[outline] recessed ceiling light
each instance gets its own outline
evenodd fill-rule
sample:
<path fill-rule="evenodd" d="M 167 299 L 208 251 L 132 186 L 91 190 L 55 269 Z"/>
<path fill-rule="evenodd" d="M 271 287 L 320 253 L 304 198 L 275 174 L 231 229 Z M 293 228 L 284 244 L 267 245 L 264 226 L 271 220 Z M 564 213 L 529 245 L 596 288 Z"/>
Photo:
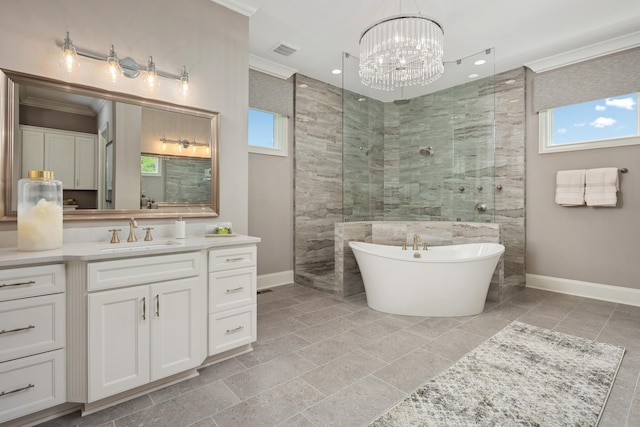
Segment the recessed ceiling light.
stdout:
<path fill-rule="evenodd" d="M 363 102 L 367 100 L 365 99 L 367 98 L 362 97 L 358 98 L 359 103 L 360 102 Z"/>
<path fill-rule="evenodd" d="M 308 86 L 307 84 L 303 83 L 298 86 L 301 88 L 307 88 Z"/>
<path fill-rule="evenodd" d="M 339 69 L 335 69 L 331 71 L 332 74 L 337 75 L 341 74 L 342 72 L 343 71 Z"/>
<path fill-rule="evenodd" d="M 515 83 L 515 80 L 511 79 L 506 81 L 505 80 L 505 84 L 511 84 Z"/>
<path fill-rule="evenodd" d="M 478 60 L 474 62 L 474 65 L 482 65 L 486 63 L 486 60 L 481 60 L 483 59 L 479 60 Z"/>
<path fill-rule="evenodd" d="M 475 78 L 479 76 L 479 74 L 474 73 L 472 74 L 471 74 L 467 77 L 470 78 Z"/>

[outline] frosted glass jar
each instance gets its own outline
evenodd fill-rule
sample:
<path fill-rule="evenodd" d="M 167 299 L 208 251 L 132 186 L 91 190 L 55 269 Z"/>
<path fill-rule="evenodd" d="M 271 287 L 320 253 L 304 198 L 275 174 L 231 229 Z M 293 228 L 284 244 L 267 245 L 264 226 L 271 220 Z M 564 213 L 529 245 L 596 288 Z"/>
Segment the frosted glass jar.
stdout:
<path fill-rule="evenodd" d="M 62 247 L 63 241 L 63 233 L 62 182 L 54 179 L 53 172 L 32 170 L 28 174 L 28 178 L 20 179 L 18 185 L 17 224 L 17 246 L 19 251 L 39 251 L 55 249 Z"/>

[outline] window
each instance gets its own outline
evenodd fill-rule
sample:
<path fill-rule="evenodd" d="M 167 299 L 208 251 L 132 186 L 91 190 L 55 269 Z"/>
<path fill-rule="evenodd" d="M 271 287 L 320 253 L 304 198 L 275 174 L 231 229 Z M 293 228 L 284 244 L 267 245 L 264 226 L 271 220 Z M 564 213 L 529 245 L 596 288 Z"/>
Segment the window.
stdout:
<path fill-rule="evenodd" d="M 161 163 L 159 157 L 151 156 L 146 156 L 142 155 L 141 158 L 141 174 L 148 176 L 161 176 Z"/>
<path fill-rule="evenodd" d="M 539 115 L 540 123 L 540 141 L 539 152 L 543 153 L 600 148 L 640 144 L 640 132 L 639 128 L 640 118 L 637 107 L 638 99 L 638 92 L 626 95 L 564 106 L 541 111 Z"/>
<path fill-rule="evenodd" d="M 253 109 L 250 109 L 248 119 L 248 130 L 249 152 L 253 153 L 283 156 L 287 155 L 288 118 L 280 114 Z"/>

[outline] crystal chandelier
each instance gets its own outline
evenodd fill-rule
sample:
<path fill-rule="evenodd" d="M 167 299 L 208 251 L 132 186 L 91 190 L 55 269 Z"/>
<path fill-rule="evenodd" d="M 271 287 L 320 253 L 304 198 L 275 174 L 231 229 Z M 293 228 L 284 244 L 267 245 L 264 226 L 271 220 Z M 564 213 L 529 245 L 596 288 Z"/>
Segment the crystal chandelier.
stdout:
<path fill-rule="evenodd" d="M 399 87 L 411 86 L 416 84 L 425 85 L 431 83 L 439 78 L 444 71 L 443 60 L 443 30 L 438 22 L 420 15 L 401 15 L 388 18 L 371 25 L 362 33 L 359 44 L 360 48 L 359 52 L 360 56 L 359 75 L 363 84 L 374 89 L 391 91 Z"/>

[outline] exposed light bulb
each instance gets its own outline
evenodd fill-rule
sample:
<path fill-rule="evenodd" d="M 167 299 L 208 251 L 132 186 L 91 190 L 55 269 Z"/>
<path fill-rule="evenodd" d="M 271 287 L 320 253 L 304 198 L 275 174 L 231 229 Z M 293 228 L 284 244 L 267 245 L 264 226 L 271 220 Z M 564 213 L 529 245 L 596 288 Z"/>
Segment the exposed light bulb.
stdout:
<path fill-rule="evenodd" d="M 205 150 L 206 154 L 210 154 L 210 149 L 209 145 L 207 145 Z"/>
<path fill-rule="evenodd" d="M 119 60 L 115 52 L 113 44 L 111 46 L 110 51 L 106 61 L 107 63 L 107 73 L 111 82 L 117 82 L 122 74 L 122 69 L 120 65 Z"/>
<path fill-rule="evenodd" d="M 162 146 L 162 150 L 165 151 L 166 151 L 166 146 L 167 148 L 166 142 L 163 142 Z"/>
<path fill-rule="evenodd" d="M 189 75 L 186 69 L 186 66 L 183 66 L 181 70 L 181 74 L 178 85 L 178 90 L 179 94 L 183 97 L 186 97 L 189 93 L 190 88 Z"/>
<path fill-rule="evenodd" d="M 148 59 L 146 74 L 145 78 L 148 88 L 152 90 L 158 86 L 158 77 L 156 67 L 151 55 Z"/>
<path fill-rule="evenodd" d="M 193 145 L 192 150 L 193 153 L 196 153 L 197 151 L 197 146 L 195 145 Z"/>
<path fill-rule="evenodd" d="M 178 152 L 182 152 L 182 150 L 183 148 L 181 143 L 179 143 L 178 142 L 177 147 Z"/>
<path fill-rule="evenodd" d="M 59 65 L 65 73 L 73 73 L 78 71 L 79 65 L 78 57 L 76 49 L 71 39 L 70 40 L 69 32 L 67 32 L 63 44 L 61 52 L 60 51 Z"/>

